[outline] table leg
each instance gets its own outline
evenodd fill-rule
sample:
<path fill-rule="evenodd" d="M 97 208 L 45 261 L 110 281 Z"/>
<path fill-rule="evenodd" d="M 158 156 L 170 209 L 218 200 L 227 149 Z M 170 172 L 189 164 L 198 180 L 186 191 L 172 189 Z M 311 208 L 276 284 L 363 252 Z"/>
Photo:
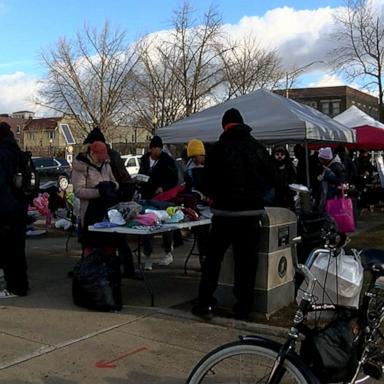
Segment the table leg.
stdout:
<path fill-rule="evenodd" d="M 153 288 L 150 282 L 146 277 L 146 274 L 143 267 L 141 260 L 141 241 L 142 237 L 138 235 L 137 255 L 138 265 L 139 271 L 142 277 L 147 291 L 150 296 L 151 300 L 150 299 L 150 304 L 153 308 L 154 304 L 154 293 Z"/>
<path fill-rule="evenodd" d="M 191 256 L 194 255 L 199 255 L 199 260 L 200 258 L 200 257 L 199 253 L 194 253 L 195 248 L 197 245 L 197 236 L 195 231 L 193 234 L 194 237 L 192 246 L 185 260 L 184 265 L 184 275 L 187 275 L 187 265 Z M 200 261 L 201 263 L 201 260 Z"/>

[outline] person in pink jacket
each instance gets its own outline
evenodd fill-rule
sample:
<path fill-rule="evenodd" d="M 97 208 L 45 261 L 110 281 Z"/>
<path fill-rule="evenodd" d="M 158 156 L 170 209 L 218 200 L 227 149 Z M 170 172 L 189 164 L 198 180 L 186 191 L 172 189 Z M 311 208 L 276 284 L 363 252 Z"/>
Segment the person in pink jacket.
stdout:
<path fill-rule="evenodd" d="M 112 171 L 109 161 L 108 151 L 105 143 L 100 141 L 96 141 L 89 145 L 87 152 L 78 154 L 73 162 L 72 181 L 75 195 L 80 199 L 80 221 L 81 231 L 80 239 L 85 257 L 96 248 L 102 249 L 105 254 L 114 254 L 115 250 L 113 244 L 113 236 L 106 234 L 94 234 L 87 230 L 88 226 L 103 220 L 108 208 L 114 205 L 118 202 L 118 198 L 117 191 L 119 186 L 114 177 Z"/>

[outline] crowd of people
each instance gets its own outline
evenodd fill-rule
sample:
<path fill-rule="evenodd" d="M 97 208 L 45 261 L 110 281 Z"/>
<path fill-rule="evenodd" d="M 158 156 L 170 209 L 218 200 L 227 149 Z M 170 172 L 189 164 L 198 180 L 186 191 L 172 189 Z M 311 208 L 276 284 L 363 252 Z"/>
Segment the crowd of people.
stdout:
<path fill-rule="evenodd" d="M 216 303 L 214 296 L 225 252 L 232 245 L 234 261 L 234 294 L 236 301 L 233 309 L 235 318 L 246 319 L 252 310 L 259 237 L 259 222 L 265 206 L 274 206 L 295 210 L 294 192 L 288 186 L 293 183 L 306 184 L 308 175 L 314 207 L 324 211 L 326 201 L 340 194 L 340 189 L 347 185 L 356 207 L 355 215 L 365 210 L 380 199 L 383 190 L 371 187 L 376 171 L 369 152 L 361 149 L 356 157 L 343 146 L 321 148 L 313 152 L 307 160 L 304 146 L 297 144 L 293 149 L 294 158 L 290 153 L 287 145 L 279 144 L 272 147 L 269 153 L 266 147 L 251 135 L 252 129 L 245 123 L 238 109 L 231 108 L 224 113 L 221 123 L 223 131 L 216 143 L 209 145 L 196 138 L 187 143 L 184 171 L 185 195 L 193 198 L 193 204 L 210 208 L 213 215 L 210 226 L 196 227 L 195 232 L 202 268 L 197 302 L 192 311 L 196 315 L 208 318 L 213 316 Z M 82 149 L 73 161 L 72 180 L 75 195 L 80 199 L 79 238 L 84 258 L 97 248 L 106 255 L 119 255 L 124 276 L 131 278 L 137 277 L 131 250 L 125 236 L 95 233 L 88 231 L 88 226 L 102 221 L 107 209 L 121 201 L 131 201 L 137 187 L 136 182 L 129 175 L 119 154 L 108 145 L 101 130 L 96 127 L 89 134 Z M 14 175 L 17 171 L 18 154 L 20 150 L 8 125 L 0 123 L 0 237 L 3 247 L 0 266 L 4 271 L 7 287 L 0 291 L 0 298 L 16 295 L 26 295 L 29 287 L 25 254 L 25 227 L 28 203 L 14 185 Z M 179 168 L 172 156 L 164 150 L 162 139 L 157 135 L 150 140 L 149 151 L 142 157 L 139 173 L 148 177 L 148 181 L 140 185 L 139 191 L 142 199 L 150 200 L 176 187 L 179 183 Z M 164 254 L 158 264 L 167 266 L 173 262 L 174 233 L 163 232 Z M 152 255 L 154 246 L 153 236 L 145 236 L 143 243 L 144 269 L 150 271 L 153 267 Z M 305 169 L 308 162 L 309 172 Z"/>

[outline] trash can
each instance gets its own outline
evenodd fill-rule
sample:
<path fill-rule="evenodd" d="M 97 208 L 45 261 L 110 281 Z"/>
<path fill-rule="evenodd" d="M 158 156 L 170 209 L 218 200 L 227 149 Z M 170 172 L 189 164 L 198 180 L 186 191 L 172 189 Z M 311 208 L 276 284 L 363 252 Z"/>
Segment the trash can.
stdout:
<path fill-rule="evenodd" d="M 255 284 L 255 301 L 254 306 L 256 312 L 266 314 L 267 316 L 294 301 L 294 276 L 295 272 L 292 260 L 292 239 L 296 237 L 297 231 L 297 219 L 295 213 L 285 208 L 273 207 L 267 207 L 265 215 L 260 218 L 260 240 L 259 251 L 257 256 L 258 261 Z M 230 248 L 227 252 L 224 258 L 221 270 L 217 292 L 217 296 L 221 305 L 232 306 L 235 300 L 232 293 L 233 287 L 233 264 L 232 249 Z"/>

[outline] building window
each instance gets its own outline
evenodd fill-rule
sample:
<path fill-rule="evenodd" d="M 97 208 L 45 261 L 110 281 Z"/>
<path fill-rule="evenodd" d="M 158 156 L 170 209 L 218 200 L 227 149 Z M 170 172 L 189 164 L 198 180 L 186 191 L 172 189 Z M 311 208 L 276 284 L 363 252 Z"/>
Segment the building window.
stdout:
<path fill-rule="evenodd" d="M 21 129 L 19 125 L 17 125 L 16 130 L 16 134 L 20 135 L 19 134 L 21 133 Z"/>
<path fill-rule="evenodd" d="M 339 114 L 341 106 L 340 105 L 340 100 L 321 100 L 320 103 L 320 109 L 323 113 L 328 115 L 329 116 L 333 117 Z"/>
<path fill-rule="evenodd" d="M 48 136 L 50 140 L 53 140 L 55 137 L 55 132 L 54 131 L 50 131 L 49 133 L 48 131 Z"/>
<path fill-rule="evenodd" d="M 329 115 L 329 102 L 322 102 L 320 103 L 321 107 L 321 111 L 325 114 Z"/>
<path fill-rule="evenodd" d="M 339 114 L 340 112 L 340 103 L 338 100 L 337 102 L 333 102 L 331 103 L 331 107 L 332 111 L 331 112 L 331 116 L 335 116 Z"/>

